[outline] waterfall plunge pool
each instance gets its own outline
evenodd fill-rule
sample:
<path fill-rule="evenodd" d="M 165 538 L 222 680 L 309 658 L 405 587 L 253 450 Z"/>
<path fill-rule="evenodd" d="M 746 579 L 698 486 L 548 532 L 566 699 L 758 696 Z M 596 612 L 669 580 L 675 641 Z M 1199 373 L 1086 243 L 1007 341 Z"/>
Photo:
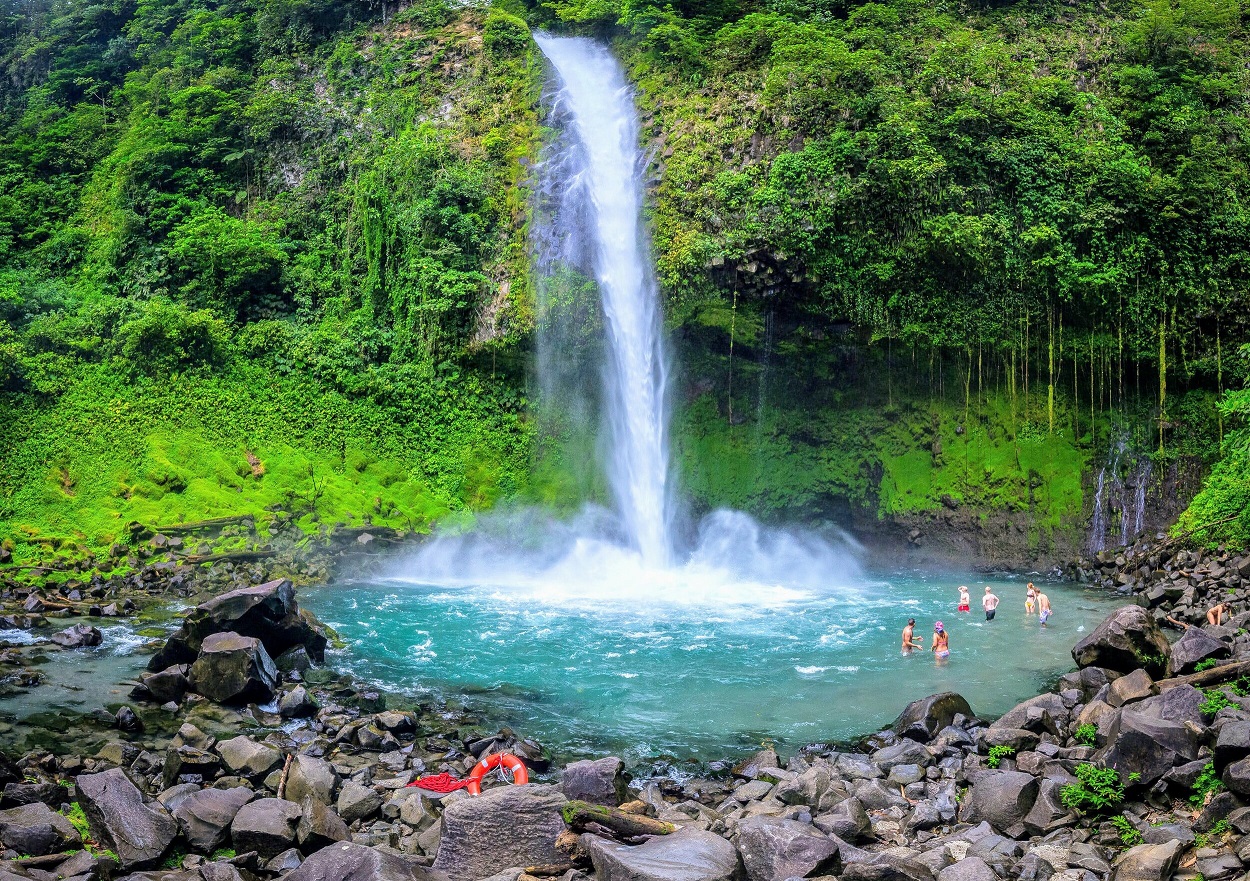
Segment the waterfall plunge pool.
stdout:
<path fill-rule="evenodd" d="M 1044 689 L 1055 676 L 1072 669 L 1071 647 L 1118 604 L 1113 596 L 1072 585 L 1044 585 L 1056 612 L 1045 629 L 1023 612 L 1024 580 L 987 582 L 969 575 L 905 573 L 857 577 L 854 583 L 795 589 L 751 583 L 709 585 L 688 568 L 654 575 L 652 583 L 623 596 L 615 589 L 555 582 L 429 584 L 409 577 L 302 590 L 300 602 L 336 629 L 348 645 L 331 662 L 388 692 L 466 699 L 489 724 L 506 724 L 564 756 L 619 754 L 635 765 L 661 759 L 709 761 L 728 758 L 770 739 L 790 751 L 808 743 L 852 739 L 888 724 L 913 699 L 944 690 L 960 691 L 980 715 L 995 716 Z M 928 647 L 936 619 L 950 632 L 952 658 L 938 665 L 929 651 L 902 656 L 899 633 L 910 616 Z M 988 582 L 1003 601 L 995 621 L 986 623 L 977 599 Z M 974 588 L 974 613 L 956 612 L 959 583 Z"/>

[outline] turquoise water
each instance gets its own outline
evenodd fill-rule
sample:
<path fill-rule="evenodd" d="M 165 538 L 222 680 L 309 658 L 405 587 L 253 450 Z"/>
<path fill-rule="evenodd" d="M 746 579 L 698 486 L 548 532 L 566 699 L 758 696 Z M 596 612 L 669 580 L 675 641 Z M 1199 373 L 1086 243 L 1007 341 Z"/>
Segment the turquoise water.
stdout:
<path fill-rule="evenodd" d="M 1073 667 L 1069 649 L 1117 604 L 1113 597 L 1071 585 L 1045 585 L 1056 612 L 1045 629 L 1023 613 L 1024 580 L 987 582 L 974 577 L 907 573 L 878 577 L 852 573 L 823 588 L 809 577 L 801 587 L 775 587 L 753 582 L 737 590 L 699 580 L 685 572 L 632 575 L 629 590 L 603 590 L 562 579 L 557 582 L 424 584 L 418 575 L 302 591 L 300 601 L 339 632 L 349 645 L 333 661 L 378 686 L 415 695 L 479 695 L 473 705 L 565 755 L 617 752 L 636 762 L 662 757 L 703 760 L 721 759 L 768 739 L 789 750 L 810 742 L 849 739 L 890 723 L 908 701 L 939 691 L 959 690 L 979 714 L 997 716 Z M 950 632 L 951 658 L 939 664 L 928 651 L 904 657 L 900 650 L 900 632 L 910 615 L 928 647 L 936 619 Z M 996 621 L 986 623 L 978 600 L 988 582 L 1003 599 Z M 958 584 L 972 586 L 974 614 L 956 613 Z"/>

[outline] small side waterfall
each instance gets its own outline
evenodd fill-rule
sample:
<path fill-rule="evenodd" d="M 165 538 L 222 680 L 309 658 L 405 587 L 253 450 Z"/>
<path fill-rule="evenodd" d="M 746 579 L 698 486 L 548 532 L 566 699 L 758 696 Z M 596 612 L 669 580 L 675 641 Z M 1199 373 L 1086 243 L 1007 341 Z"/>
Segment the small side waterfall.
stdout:
<path fill-rule="evenodd" d="M 1109 548 L 1127 546 L 1144 528 L 1147 489 L 1152 475 L 1152 464 L 1149 458 L 1134 451 L 1125 437 L 1119 437 L 1112 444 L 1105 463 L 1098 474 L 1088 541 L 1089 552 L 1096 553 Z"/>
<path fill-rule="evenodd" d="M 539 34 L 535 39 L 560 76 L 561 86 L 557 99 L 570 114 L 584 158 L 583 181 L 593 209 L 593 271 L 599 286 L 606 325 L 609 356 L 605 361 L 606 410 L 609 428 L 609 482 L 628 537 L 647 565 L 663 569 L 671 563 L 667 389 L 667 363 L 664 349 L 658 290 L 640 221 L 643 195 L 637 119 L 629 87 L 619 64 L 603 44 L 584 38 L 560 38 Z"/>

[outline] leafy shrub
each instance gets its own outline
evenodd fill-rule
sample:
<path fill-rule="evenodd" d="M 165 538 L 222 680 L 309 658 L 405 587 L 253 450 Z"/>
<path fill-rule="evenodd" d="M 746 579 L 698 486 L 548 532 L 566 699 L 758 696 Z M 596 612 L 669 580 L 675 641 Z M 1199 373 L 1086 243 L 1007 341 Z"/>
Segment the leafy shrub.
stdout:
<path fill-rule="evenodd" d="M 1117 770 L 1110 768 L 1100 768 L 1090 763 L 1081 763 L 1075 770 L 1076 782 L 1065 785 L 1060 790 L 1060 799 L 1063 805 L 1069 809 L 1083 813 L 1106 813 L 1114 810 L 1123 802 L 1125 795 L 1125 788 Z"/>
<path fill-rule="evenodd" d="M 150 301 L 141 315 L 122 325 L 114 341 L 115 351 L 133 372 L 157 375 L 197 366 L 220 364 L 226 360 L 229 349 L 229 331 L 224 322 L 209 310 L 189 311 L 180 306 L 159 300 Z"/>
<path fill-rule="evenodd" d="M 1200 772 L 1193 785 L 1190 803 L 1196 808 L 1201 808 L 1206 802 L 1209 795 L 1224 790 L 1224 785 L 1220 777 L 1216 772 L 1213 763 L 1209 762 Z"/>
<path fill-rule="evenodd" d="M 1202 672 L 1214 668 L 1219 662 L 1214 658 L 1209 658 L 1200 662 L 1194 666 L 1195 672 Z"/>
<path fill-rule="evenodd" d="M 1200 707 L 1200 712 L 1209 717 L 1213 717 L 1222 709 L 1236 706 L 1222 688 L 1211 688 L 1203 691 L 1205 698 Z"/>
<path fill-rule="evenodd" d="M 990 748 L 986 763 L 989 768 L 998 768 L 1002 759 L 1011 757 L 1016 753 L 1016 749 L 1008 745 L 995 745 Z"/>
<path fill-rule="evenodd" d="M 517 16 L 498 10 L 493 10 L 487 18 L 483 30 L 483 45 L 492 56 L 505 57 L 524 53 L 530 44 L 530 31 L 525 22 Z"/>
<path fill-rule="evenodd" d="M 1143 842 L 1143 836 L 1140 830 L 1136 828 L 1128 818 L 1123 815 L 1118 815 L 1111 818 L 1111 823 L 1116 829 L 1120 837 L 1122 844 L 1126 847 L 1133 847 Z"/>
<path fill-rule="evenodd" d="M 1075 740 L 1087 746 L 1093 746 L 1097 744 L 1098 729 L 1096 725 L 1091 723 L 1086 723 L 1079 726 L 1073 736 Z"/>

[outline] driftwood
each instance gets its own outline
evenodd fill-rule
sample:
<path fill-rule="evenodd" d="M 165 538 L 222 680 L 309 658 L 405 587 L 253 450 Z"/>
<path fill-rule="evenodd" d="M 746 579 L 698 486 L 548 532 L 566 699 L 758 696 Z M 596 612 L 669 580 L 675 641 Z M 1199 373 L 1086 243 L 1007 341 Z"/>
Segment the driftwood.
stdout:
<path fill-rule="evenodd" d="M 1184 685 L 1200 687 L 1235 679 L 1250 674 L 1250 661 L 1238 661 L 1214 667 L 1200 672 L 1178 677 L 1162 680 L 1156 683 L 1161 691 Z"/>
<path fill-rule="evenodd" d="M 279 799 L 284 797 L 287 782 L 290 768 L 294 754 L 292 753 L 287 755 L 283 769 L 280 778 L 276 794 Z"/>
<path fill-rule="evenodd" d="M 576 832 L 591 831 L 624 841 L 647 837 L 670 834 L 678 828 L 673 824 L 637 814 L 624 812 L 619 809 L 590 804 L 582 801 L 570 801 L 561 809 L 565 822 Z"/>
<path fill-rule="evenodd" d="M 582 842 L 579 834 L 566 829 L 559 833 L 555 841 L 555 849 L 566 856 L 574 866 L 583 867 L 591 865 L 591 859 L 588 851 Z"/>
<path fill-rule="evenodd" d="M 530 866 L 525 868 L 525 874 L 536 877 L 558 877 L 563 875 L 575 866 L 570 862 L 559 864 L 543 864 Z"/>
<path fill-rule="evenodd" d="M 232 525 L 240 525 L 246 522 L 254 522 L 254 516 L 250 514 L 245 514 L 206 519 L 199 521 L 175 525 L 146 527 L 150 531 L 161 534 L 170 535 L 183 535 L 203 530 L 217 529 Z"/>
<path fill-rule="evenodd" d="M 211 554 L 186 554 L 178 558 L 182 563 L 195 564 L 225 562 L 246 562 L 269 558 L 276 556 L 276 551 L 270 550 L 258 550 L 254 551 L 240 551 Z"/>

